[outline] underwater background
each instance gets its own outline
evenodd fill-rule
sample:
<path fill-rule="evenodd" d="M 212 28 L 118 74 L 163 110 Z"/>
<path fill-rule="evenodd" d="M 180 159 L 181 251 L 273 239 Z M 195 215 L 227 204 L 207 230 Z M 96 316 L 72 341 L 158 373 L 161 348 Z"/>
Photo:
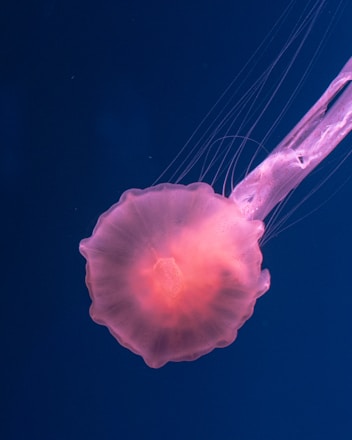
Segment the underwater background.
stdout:
<path fill-rule="evenodd" d="M 86 263 L 78 251 L 79 240 L 90 235 L 99 215 L 117 201 L 125 189 L 149 187 L 182 147 L 219 96 L 263 40 L 284 9 L 283 2 L 239 1 L 121 1 L 39 0 L 35 2 L 8 2 L 1 5 L 0 129 L 2 206 L 2 280 L 0 313 L 1 339 L 0 438 L 4 440 L 138 439 L 311 440 L 352 438 L 352 340 L 351 233 L 352 199 L 351 158 L 346 157 L 352 146 L 351 136 L 297 191 L 296 201 L 308 195 L 345 158 L 341 167 L 287 222 L 301 220 L 268 241 L 263 247 L 264 263 L 272 275 L 272 288 L 258 301 L 252 318 L 241 328 L 235 343 L 192 362 L 171 363 L 158 370 L 147 368 L 142 359 L 119 345 L 105 327 L 96 325 L 88 315 L 90 300 L 84 281 Z M 304 73 L 306 65 L 329 25 L 333 24 L 302 88 L 265 147 L 271 150 L 314 103 L 352 54 L 352 4 L 329 0 L 282 88 L 276 105 L 267 112 L 253 137 L 260 140 L 273 122 L 270 113 L 277 114 Z M 307 2 L 297 0 L 283 29 L 271 40 L 266 53 L 242 89 L 242 94 L 278 53 L 294 24 L 302 20 Z M 254 151 L 249 148 L 247 163 Z"/>

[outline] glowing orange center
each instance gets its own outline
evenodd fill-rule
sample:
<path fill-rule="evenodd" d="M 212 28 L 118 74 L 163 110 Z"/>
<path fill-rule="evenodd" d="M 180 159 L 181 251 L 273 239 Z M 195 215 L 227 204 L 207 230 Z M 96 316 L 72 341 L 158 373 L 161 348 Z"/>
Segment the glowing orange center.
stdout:
<path fill-rule="evenodd" d="M 183 287 L 183 275 L 181 271 L 174 258 L 159 258 L 153 268 L 154 278 L 161 290 L 171 297 L 175 297 L 179 294 Z"/>

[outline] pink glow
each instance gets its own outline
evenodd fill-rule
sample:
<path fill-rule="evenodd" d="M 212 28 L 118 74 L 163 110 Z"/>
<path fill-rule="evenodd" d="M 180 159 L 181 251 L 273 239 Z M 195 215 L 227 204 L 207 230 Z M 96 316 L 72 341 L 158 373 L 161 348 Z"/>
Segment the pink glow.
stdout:
<path fill-rule="evenodd" d="M 93 320 L 106 326 L 121 344 L 142 357 L 149 366 L 157 368 L 169 361 L 193 360 L 218 347 L 223 347 L 232 343 L 236 337 L 238 328 L 252 315 L 256 299 L 270 287 L 269 271 L 261 271 L 262 256 L 257 241 L 263 235 L 264 227 L 262 221 L 249 221 L 244 218 L 235 204 L 228 199 L 215 194 L 210 186 L 204 183 L 197 183 L 188 186 L 163 184 L 143 190 L 129 190 L 124 193 L 120 201 L 101 216 L 91 238 L 81 241 L 80 251 L 88 261 L 86 282 L 92 299 L 90 313 Z"/>
<path fill-rule="evenodd" d="M 241 182 L 235 187 L 229 199 L 215 194 L 210 186 L 204 183 L 196 183 L 188 186 L 168 184 L 162 184 L 142 190 L 133 189 L 125 192 L 119 201 L 100 217 L 91 237 L 80 241 L 80 251 L 87 260 L 86 281 L 92 301 L 90 312 L 93 321 L 106 326 L 121 345 L 142 356 L 149 366 L 157 368 L 170 361 L 194 360 L 218 347 L 227 346 L 235 340 L 238 330 L 251 315 L 257 298 L 268 290 L 270 283 L 269 271 L 261 269 L 262 257 L 258 242 L 264 231 L 263 219 L 293 189 L 331 152 L 352 129 L 352 85 L 348 85 L 352 78 L 352 60 L 350 60 L 319 100 L 270 155 Z M 331 100 L 346 87 L 335 102 Z"/>

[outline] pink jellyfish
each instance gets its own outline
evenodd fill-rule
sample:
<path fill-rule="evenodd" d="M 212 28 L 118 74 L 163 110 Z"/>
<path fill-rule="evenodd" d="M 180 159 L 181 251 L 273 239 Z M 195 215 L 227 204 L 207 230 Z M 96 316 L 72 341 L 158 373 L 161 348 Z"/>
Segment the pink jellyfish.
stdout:
<path fill-rule="evenodd" d="M 321 97 L 296 126 L 268 156 L 265 160 L 243 179 L 234 189 L 228 198 L 215 194 L 211 186 L 204 183 L 196 183 L 186 186 L 178 184 L 161 184 L 142 190 L 132 189 L 125 192 L 119 201 L 100 217 L 91 237 L 80 241 L 80 251 L 87 261 L 86 281 L 92 301 L 89 313 L 95 322 L 106 326 L 119 343 L 142 357 L 150 367 L 157 368 L 170 361 L 190 361 L 210 352 L 215 348 L 227 346 L 235 340 L 238 330 L 252 315 L 256 300 L 270 288 L 270 277 L 267 269 L 261 270 L 262 256 L 258 242 L 264 232 L 263 221 L 270 211 L 294 189 L 342 140 L 352 129 L 352 57 Z"/>

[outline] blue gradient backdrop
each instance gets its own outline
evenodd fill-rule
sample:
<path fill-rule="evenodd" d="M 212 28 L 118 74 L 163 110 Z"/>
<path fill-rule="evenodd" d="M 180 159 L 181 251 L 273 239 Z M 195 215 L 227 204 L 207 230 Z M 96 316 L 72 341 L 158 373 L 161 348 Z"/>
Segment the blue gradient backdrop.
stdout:
<path fill-rule="evenodd" d="M 2 278 L 0 311 L 1 343 L 0 439 L 7 440 L 125 440 L 134 439 L 277 440 L 352 439 L 352 360 L 351 217 L 352 184 L 350 180 L 314 213 L 264 245 L 264 264 L 272 273 L 272 289 L 259 300 L 253 317 L 241 330 L 237 341 L 227 349 L 218 350 L 192 363 L 170 364 L 159 370 L 148 369 L 140 358 L 118 345 L 105 328 L 94 324 L 88 316 L 89 298 L 84 282 L 85 262 L 78 252 L 79 239 L 89 236 L 99 214 L 115 203 L 126 188 L 149 186 L 190 135 L 208 109 L 266 35 L 281 12 L 284 2 L 239 1 L 115 1 L 44 0 L 33 2 L 4 2 L 1 7 L 0 129 L 2 214 L 1 255 Z M 352 53 L 352 9 L 348 1 L 343 14 L 334 27 L 301 92 L 273 139 L 278 141 L 317 98 Z M 349 158 L 301 215 L 320 204 L 351 176 L 351 162 Z M 339 2 L 331 0 L 317 25 L 317 36 L 321 34 Z M 302 190 L 303 197 L 324 177 L 324 168 Z M 305 64 L 295 66 L 287 92 L 288 97 Z M 351 147 L 351 138 L 331 160 L 332 168 Z M 306 2 L 298 0 L 291 20 L 297 21 Z M 312 54 L 319 39 L 314 33 L 306 45 Z M 268 55 L 274 57 L 283 41 L 274 41 Z"/>

